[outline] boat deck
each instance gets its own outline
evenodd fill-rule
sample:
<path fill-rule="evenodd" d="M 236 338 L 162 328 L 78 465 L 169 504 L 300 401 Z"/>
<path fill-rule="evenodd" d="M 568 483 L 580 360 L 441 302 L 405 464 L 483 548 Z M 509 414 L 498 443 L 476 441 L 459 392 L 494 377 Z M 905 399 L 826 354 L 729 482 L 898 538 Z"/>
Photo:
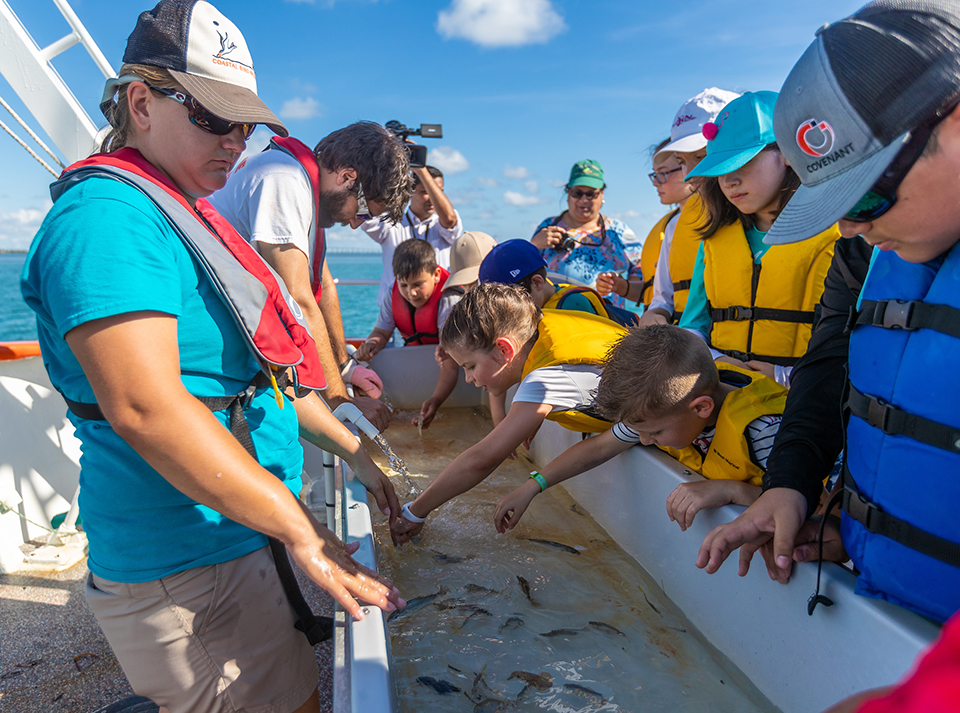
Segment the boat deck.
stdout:
<path fill-rule="evenodd" d="M 62 572 L 31 572 L 0 575 L 0 635 L 4 644 L 0 648 L 0 713 L 67 711 L 74 713 L 91 713 L 133 693 L 127 680 L 85 600 L 84 584 L 88 571 L 85 560 Z M 316 646 L 322 713 L 333 713 L 333 648 L 331 639 Z M 315 585 L 300 578 L 305 597 L 316 613 L 332 616 L 333 600 Z"/>

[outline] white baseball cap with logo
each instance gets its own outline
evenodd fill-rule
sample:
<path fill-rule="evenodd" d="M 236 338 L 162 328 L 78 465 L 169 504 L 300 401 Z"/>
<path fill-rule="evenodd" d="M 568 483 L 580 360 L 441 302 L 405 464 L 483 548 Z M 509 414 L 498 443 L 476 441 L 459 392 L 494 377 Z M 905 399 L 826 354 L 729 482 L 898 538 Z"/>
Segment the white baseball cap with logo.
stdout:
<path fill-rule="evenodd" d="M 257 94 L 257 83 L 250 50 L 238 27 L 206 0 L 161 0 L 152 10 L 143 12 L 128 40 L 123 62 L 165 68 L 204 107 L 220 118 L 234 123 L 263 123 L 282 136 L 288 135 L 283 123 L 270 111 Z M 140 77 L 129 76 L 108 80 L 101 108 L 109 120 L 112 97 L 119 87 Z"/>
<path fill-rule="evenodd" d="M 741 95 L 737 93 L 713 87 L 704 90 L 683 104 L 674 118 L 671 128 L 670 142 L 656 153 L 653 160 L 658 163 L 666 158 L 666 154 L 677 152 L 692 152 L 707 147 L 707 140 L 702 133 L 703 126 L 715 120 L 726 104 Z"/>

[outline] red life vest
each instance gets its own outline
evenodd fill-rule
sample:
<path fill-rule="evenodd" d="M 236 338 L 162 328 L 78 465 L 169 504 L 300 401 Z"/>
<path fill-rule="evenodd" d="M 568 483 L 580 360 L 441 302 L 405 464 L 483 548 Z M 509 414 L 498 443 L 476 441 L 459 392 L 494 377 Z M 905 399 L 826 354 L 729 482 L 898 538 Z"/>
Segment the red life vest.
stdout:
<path fill-rule="evenodd" d="M 392 290 L 391 301 L 392 312 L 396 326 L 404 340 L 404 346 L 412 345 L 435 344 L 439 343 L 439 331 L 437 321 L 440 301 L 445 283 L 450 275 L 449 271 L 441 267 L 441 275 L 440 279 L 427 303 L 419 308 L 415 308 L 400 295 L 398 283 L 395 278 Z"/>
<path fill-rule="evenodd" d="M 125 148 L 109 154 L 97 154 L 67 167 L 59 180 L 50 187 L 53 200 L 74 184 L 94 176 L 111 178 L 130 185 L 147 196 L 167 219 L 230 311 L 251 352 L 268 376 L 271 366 L 282 368 L 293 367 L 295 385 L 299 388 L 324 389 L 326 383 L 315 345 L 304 320 L 299 306 L 252 246 L 204 199 L 198 199 L 194 209 L 170 181 L 135 149 Z"/>
<path fill-rule="evenodd" d="M 318 224 L 320 200 L 320 179 L 319 164 L 313 151 L 302 142 L 292 137 L 285 137 L 273 136 L 267 150 L 272 149 L 281 150 L 296 159 L 307 173 L 312 189 L 314 201 L 314 219 L 311 228 L 311 237 L 314 241 L 314 252 L 311 267 L 311 285 L 315 299 L 319 304 L 322 293 L 322 268 L 325 258 L 326 247 L 325 238 L 325 229 Z"/>

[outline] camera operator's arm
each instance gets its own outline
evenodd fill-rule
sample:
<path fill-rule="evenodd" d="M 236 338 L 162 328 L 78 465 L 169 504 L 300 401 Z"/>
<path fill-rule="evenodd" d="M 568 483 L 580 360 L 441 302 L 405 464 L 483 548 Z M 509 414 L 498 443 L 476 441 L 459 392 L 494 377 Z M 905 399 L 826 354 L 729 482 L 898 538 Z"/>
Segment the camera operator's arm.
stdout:
<path fill-rule="evenodd" d="M 426 168 L 415 168 L 413 170 L 424 187 L 436 211 L 441 226 L 447 229 L 452 229 L 456 226 L 458 221 L 456 213 L 451 203 L 442 190 L 434 178 L 429 173 Z"/>

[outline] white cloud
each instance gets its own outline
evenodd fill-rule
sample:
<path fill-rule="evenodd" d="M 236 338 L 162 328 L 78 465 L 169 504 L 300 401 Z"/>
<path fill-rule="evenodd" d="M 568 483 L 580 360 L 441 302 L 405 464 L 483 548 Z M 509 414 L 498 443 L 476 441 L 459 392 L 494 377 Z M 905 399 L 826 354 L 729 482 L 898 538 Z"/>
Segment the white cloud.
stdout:
<path fill-rule="evenodd" d="M 525 182 L 525 188 L 527 192 L 531 194 L 535 194 L 539 192 L 539 186 L 537 180 L 530 180 Z"/>
<path fill-rule="evenodd" d="M 511 179 L 520 180 L 526 179 L 530 177 L 528 169 L 522 166 L 514 167 L 506 163 L 503 173 L 504 176 Z"/>
<path fill-rule="evenodd" d="M 499 182 L 495 178 L 485 177 L 480 177 L 475 178 L 474 183 L 480 186 L 487 187 L 499 187 Z"/>
<path fill-rule="evenodd" d="M 428 149 L 428 162 L 432 165 L 438 168 L 445 174 L 453 174 L 461 172 L 469 168 L 469 163 L 462 153 L 452 147 L 446 146 L 441 146 L 434 149 Z"/>
<path fill-rule="evenodd" d="M 567 28 L 562 18 L 556 11 L 549 0 L 453 0 L 452 5 L 438 13 L 437 32 L 446 39 L 456 38 L 465 39 L 484 47 L 502 47 L 519 46 L 546 42 Z"/>
<path fill-rule="evenodd" d="M 325 232 L 328 247 L 332 249 L 368 252 L 379 252 L 380 248 L 365 232 L 359 229 L 353 230 L 347 227 L 335 226 Z M 349 275 L 335 275 L 333 277 L 349 277 Z"/>
<path fill-rule="evenodd" d="M 546 181 L 549 185 L 557 188 L 561 188 L 566 186 L 566 181 L 558 179 L 550 179 Z"/>
<path fill-rule="evenodd" d="M 529 196 L 513 191 L 506 191 L 503 195 L 504 200 L 507 204 L 517 206 L 527 206 L 536 205 L 542 203 L 542 199 L 535 196 Z"/>
<path fill-rule="evenodd" d="M 0 248 L 8 250 L 26 250 L 30 244 L 51 205 L 48 200 L 47 208 L 42 209 L 22 208 L 12 212 L 0 212 Z"/>
<path fill-rule="evenodd" d="M 284 119 L 297 120 L 303 120 L 317 117 L 322 115 L 321 107 L 318 101 L 311 97 L 302 98 L 300 97 L 295 97 L 284 102 L 278 116 Z"/>

